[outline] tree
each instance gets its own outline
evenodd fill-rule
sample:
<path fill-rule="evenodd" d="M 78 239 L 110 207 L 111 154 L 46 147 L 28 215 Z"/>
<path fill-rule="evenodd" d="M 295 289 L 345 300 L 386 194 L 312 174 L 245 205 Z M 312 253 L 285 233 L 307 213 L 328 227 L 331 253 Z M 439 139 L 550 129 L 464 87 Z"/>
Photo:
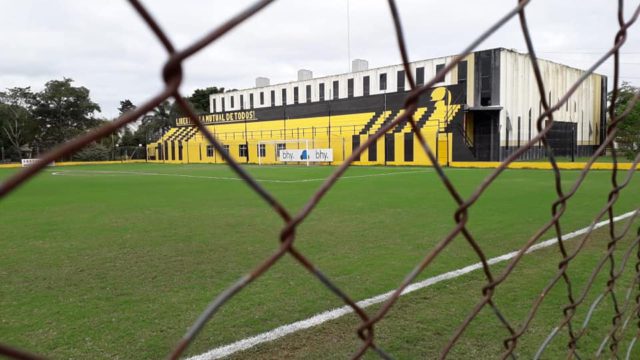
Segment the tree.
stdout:
<path fill-rule="evenodd" d="M 133 137 L 138 144 L 146 144 L 157 140 L 172 127 L 176 126 L 176 119 L 181 116 L 178 105 L 174 102 L 164 101 L 164 102 L 155 107 L 150 113 L 142 117 L 141 123 L 136 130 Z"/>
<path fill-rule="evenodd" d="M 619 124 L 615 140 L 619 149 L 628 159 L 632 160 L 637 156 L 640 151 L 640 102 L 637 102 L 627 115 Z M 615 114 L 618 116 L 627 110 L 631 100 L 640 89 L 640 88 L 632 86 L 628 82 L 623 82 L 622 86 L 620 86 L 618 96 L 614 105 Z M 612 93 L 609 93 L 609 100 L 612 100 Z"/>
<path fill-rule="evenodd" d="M 125 146 L 137 146 L 138 144 L 135 139 L 134 136 L 133 132 L 131 130 L 128 126 L 124 126 L 124 130 L 120 140 L 120 145 Z"/>
<path fill-rule="evenodd" d="M 118 109 L 120 117 L 121 116 L 126 113 L 134 110 L 137 108 L 129 99 L 125 99 L 125 100 L 120 101 L 120 106 Z"/>
<path fill-rule="evenodd" d="M 31 144 L 38 135 L 38 125 L 34 119 L 30 111 L 30 104 L 35 96 L 28 87 L 23 88 L 17 87 L 8 89 L 6 92 L 0 92 L 0 141 L 2 145 L 3 158 L 4 156 L 4 145 L 5 141 L 11 146 L 13 158 L 21 159 L 26 148 L 30 150 Z"/>
<path fill-rule="evenodd" d="M 33 114 L 41 127 L 42 137 L 41 142 L 43 147 L 48 148 L 67 141 L 96 126 L 100 123 L 95 117 L 95 113 L 100 111 L 99 105 L 91 100 L 89 90 L 84 87 L 76 87 L 72 86 L 73 79 L 68 78 L 61 80 L 52 80 L 46 83 L 43 91 L 36 93 L 33 102 Z"/>
<path fill-rule="evenodd" d="M 225 88 L 212 87 L 208 87 L 204 89 L 196 89 L 191 96 L 187 99 L 193 107 L 197 114 L 207 113 L 210 111 L 209 100 L 209 96 L 212 94 L 223 93 Z"/>

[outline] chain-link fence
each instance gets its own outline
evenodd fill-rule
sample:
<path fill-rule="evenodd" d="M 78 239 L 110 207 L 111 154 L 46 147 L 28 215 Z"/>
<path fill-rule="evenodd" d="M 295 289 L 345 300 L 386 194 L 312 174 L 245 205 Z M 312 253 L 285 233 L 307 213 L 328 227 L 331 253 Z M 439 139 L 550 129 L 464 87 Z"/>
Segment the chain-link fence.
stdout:
<path fill-rule="evenodd" d="M 640 155 L 636 157 L 630 170 L 623 174 L 618 169 L 616 149 L 612 145 L 620 124 L 637 101 L 640 94 L 636 94 L 625 112 L 617 115 L 612 106 L 609 110 L 610 119 L 604 140 L 581 171 L 578 178 L 566 192 L 561 185 L 562 176 L 554 157 L 554 112 L 561 108 L 589 75 L 609 58 L 613 58 L 614 66 L 612 104 L 617 100 L 620 82 L 620 50 L 627 40 L 627 31 L 636 21 L 640 13 L 640 5 L 636 6 L 630 16 L 623 10 L 624 1 L 618 1 L 618 30 L 613 39 L 613 44 L 567 91 L 556 103 L 547 103 L 545 87 L 528 26 L 525 11 L 531 0 L 520 0 L 495 23 L 481 33 L 434 77 L 421 86 L 417 86 L 409 67 L 409 59 L 396 2 L 389 0 L 389 9 L 394 22 L 398 46 L 411 90 L 405 101 L 404 112 L 366 139 L 324 182 L 299 212 L 293 213 L 264 188 L 235 161 L 191 109 L 178 89 L 183 78 L 182 65 L 184 61 L 269 5 L 273 0 L 258 1 L 182 50 L 177 50 L 168 36 L 138 0 L 129 1 L 166 50 L 167 58 L 162 74 L 166 85 L 164 89 L 133 111 L 102 127 L 75 139 L 45 154 L 37 164 L 26 168 L 4 181 L 0 186 L 0 199 L 38 173 L 50 162 L 74 153 L 91 143 L 138 119 L 163 101 L 173 97 L 220 156 L 282 219 L 283 225 L 278 245 L 271 255 L 213 299 L 168 356 L 173 360 L 179 357 L 218 310 L 288 254 L 312 274 L 334 294 L 355 311 L 361 322 L 357 333 L 362 342 L 352 357 L 358 358 L 370 350 L 385 358 L 392 357 L 376 343 L 375 327 L 396 304 L 401 293 L 461 234 L 481 261 L 486 280 L 481 299 L 442 347 L 441 357 L 446 357 L 471 322 L 485 308 L 490 308 L 509 335 L 504 341 L 504 358 L 512 357 L 520 339 L 529 327 L 546 295 L 560 283 L 565 283 L 568 302 L 556 327 L 539 349 L 540 355 L 556 334 L 565 329 L 570 339 L 567 348 L 568 356 L 580 357 L 577 346 L 584 332 L 572 323 L 576 308 L 584 305 L 585 293 L 574 293 L 567 268 L 586 243 L 597 222 L 604 218 L 609 218 L 609 239 L 605 255 L 594 269 L 585 288 L 590 287 L 606 263 L 612 264 L 607 286 L 599 298 L 610 297 L 614 305 L 611 328 L 605 341 L 612 357 L 617 357 L 619 340 L 623 331 L 638 331 L 638 327 L 625 326 L 631 319 L 640 325 L 640 292 L 636 289 L 640 272 L 640 233 L 626 250 L 624 266 L 635 248 L 638 254 L 635 266 L 635 280 L 631 286 L 637 295 L 621 303 L 613 291 L 624 267 L 615 272 L 613 253 L 620 239 L 631 231 L 631 223 L 617 232 L 614 228 L 614 206 L 623 188 L 628 185 L 640 159 Z M 457 205 L 454 215 L 456 224 L 444 238 L 440 240 L 403 280 L 385 303 L 373 314 L 366 313 L 348 294 L 325 275 L 295 246 L 296 229 L 351 165 L 372 144 L 403 121 L 411 126 L 422 149 L 434 165 L 437 174 Z M 530 57 L 543 110 L 535 122 L 539 134 L 508 153 L 498 167 L 480 183 L 470 196 L 463 196 L 445 174 L 436 154 L 421 134 L 413 117 L 416 110 L 418 97 L 439 82 L 466 56 L 513 17 L 519 21 Z M 526 242 L 500 272 L 491 269 L 482 247 L 467 227 L 469 211 L 510 164 L 541 144 L 553 169 L 556 200 L 551 204 L 552 216 Z M 532 304 L 526 318 L 518 327 L 506 320 L 493 298 L 495 291 L 512 273 L 522 258 L 548 229 L 555 232 L 562 257 L 556 273 Z M 567 205 L 583 183 L 597 158 L 609 148 L 612 152 L 613 166 L 610 191 L 605 205 L 594 216 L 591 227 L 581 237 L 575 250 L 569 251 L 564 245 L 560 224 Z M 0 354 L 17 358 L 38 358 L 26 352 L 0 343 Z M 628 345 L 627 355 L 635 344 L 635 340 Z"/>

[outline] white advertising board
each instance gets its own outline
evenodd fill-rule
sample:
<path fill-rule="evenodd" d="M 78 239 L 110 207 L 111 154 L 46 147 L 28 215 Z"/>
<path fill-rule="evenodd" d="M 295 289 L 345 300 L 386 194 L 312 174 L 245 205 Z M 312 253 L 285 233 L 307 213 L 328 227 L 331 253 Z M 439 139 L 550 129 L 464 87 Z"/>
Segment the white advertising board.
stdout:
<path fill-rule="evenodd" d="M 329 162 L 333 161 L 333 152 L 331 148 L 326 149 L 288 149 L 280 150 L 278 154 L 278 161 L 287 162 L 295 161 L 296 162 Z"/>

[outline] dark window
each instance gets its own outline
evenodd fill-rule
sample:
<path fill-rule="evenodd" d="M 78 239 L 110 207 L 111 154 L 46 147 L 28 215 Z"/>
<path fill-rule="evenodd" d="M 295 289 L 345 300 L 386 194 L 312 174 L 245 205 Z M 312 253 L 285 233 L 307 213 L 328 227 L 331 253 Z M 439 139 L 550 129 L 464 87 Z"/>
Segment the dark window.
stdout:
<path fill-rule="evenodd" d="M 241 110 L 244 109 L 244 95 L 241 94 L 240 97 L 240 108 Z"/>
<path fill-rule="evenodd" d="M 350 78 L 352 79 L 348 79 L 348 97 L 350 98 L 354 96 L 354 79 Z"/>
<path fill-rule="evenodd" d="M 416 68 L 416 85 L 419 86 L 424 85 L 424 67 L 420 67 Z"/>
<path fill-rule="evenodd" d="M 479 78 L 480 86 L 480 102 L 481 106 L 489 106 L 493 104 L 491 102 L 492 98 L 492 73 L 491 62 L 492 58 L 490 52 L 479 52 L 480 57 L 479 66 L 480 74 Z"/>
<path fill-rule="evenodd" d="M 404 161 L 407 162 L 412 162 L 414 159 L 413 152 L 414 144 L 414 140 L 413 133 L 404 133 Z"/>
<path fill-rule="evenodd" d="M 467 61 L 463 61 L 458 64 L 458 84 L 466 85 L 467 81 Z M 463 88 L 463 95 L 461 99 L 461 102 L 466 103 L 466 88 Z"/>
<path fill-rule="evenodd" d="M 247 144 L 240 144 L 239 147 L 239 156 L 242 157 L 247 157 L 248 155 L 248 153 Z"/>
<path fill-rule="evenodd" d="M 214 149 L 213 145 L 207 145 L 206 150 L 207 157 L 213 157 L 214 155 Z"/>
<path fill-rule="evenodd" d="M 306 85 L 306 102 L 310 102 L 312 101 L 311 92 L 311 85 Z"/>
<path fill-rule="evenodd" d="M 387 134 L 389 133 L 385 134 L 385 140 L 384 144 L 385 148 L 384 147 L 385 153 L 385 161 L 395 161 L 395 139 L 394 134 Z"/>
<path fill-rule="evenodd" d="M 251 110 L 254 106 L 254 96 L 252 92 L 249 96 L 249 107 Z"/>
<path fill-rule="evenodd" d="M 380 91 L 383 91 L 387 89 L 387 75 L 385 72 L 384 74 L 380 74 L 379 81 L 379 85 Z"/>
<path fill-rule="evenodd" d="M 337 80 L 335 81 L 333 81 L 333 99 L 336 100 L 339 98 L 339 81 Z"/>
<path fill-rule="evenodd" d="M 224 151 L 228 156 L 229 153 L 229 145 L 223 145 Z"/>
<path fill-rule="evenodd" d="M 183 160 L 183 145 L 181 140 L 178 144 L 178 150 L 179 160 Z"/>
<path fill-rule="evenodd" d="M 259 144 L 258 147 L 258 151 L 259 155 L 257 156 L 261 157 L 265 157 L 266 155 L 266 145 L 264 144 Z"/>
<path fill-rule="evenodd" d="M 259 98 L 260 100 L 260 105 L 264 105 L 264 92 L 260 92 Z"/>
<path fill-rule="evenodd" d="M 225 97 L 221 98 L 221 102 L 222 112 L 226 111 L 225 110 L 225 98 L 223 98 Z"/>
<path fill-rule="evenodd" d="M 458 64 L 458 83 L 461 84 L 466 84 L 467 80 L 467 61 L 463 61 Z"/>
<path fill-rule="evenodd" d="M 444 64 L 437 64 L 436 67 L 436 74 L 437 74 L 444 68 Z M 443 78 L 444 80 L 444 77 Z"/>
<path fill-rule="evenodd" d="M 397 73 L 397 91 L 400 92 L 404 91 L 405 87 L 405 74 L 404 70 L 399 70 Z"/>
<path fill-rule="evenodd" d="M 283 88 L 282 91 L 282 104 L 285 105 L 286 105 L 287 101 L 286 94 L 287 96 L 286 89 Z"/>
<path fill-rule="evenodd" d="M 293 90 L 294 104 L 298 104 L 299 100 L 299 89 L 298 87 L 294 87 Z"/>
<path fill-rule="evenodd" d="M 377 161 L 377 141 L 373 141 L 370 145 L 368 149 L 368 160 L 371 161 Z"/>
<path fill-rule="evenodd" d="M 357 151 L 356 150 L 360 147 L 360 135 L 353 135 L 352 138 L 352 153 Z M 353 160 L 356 161 L 360 161 L 360 155 L 359 155 Z"/>
<path fill-rule="evenodd" d="M 324 101 L 325 99 L 325 85 L 324 83 L 320 83 L 319 86 L 319 101 Z"/>
<path fill-rule="evenodd" d="M 212 102 L 212 112 L 216 112 L 216 99 L 213 99 Z"/>
<path fill-rule="evenodd" d="M 276 145 L 276 158 L 277 158 L 281 157 L 279 155 L 280 151 L 285 150 L 286 148 L 286 144 L 284 143 L 279 143 L 277 144 Z"/>
<path fill-rule="evenodd" d="M 230 106 L 232 110 L 235 106 L 234 101 L 234 96 L 231 96 L 230 99 Z"/>
<path fill-rule="evenodd" d="M 368 96 L 370 93 L 370 78 L 369 76 L 365 76 L 363 79 L 363 96 Z"/>
<path fill-rule="evenodd" d="M 275 106 L 275 90 L 272 90 L 271 93 L 271 102 L 270 106 Z"/>

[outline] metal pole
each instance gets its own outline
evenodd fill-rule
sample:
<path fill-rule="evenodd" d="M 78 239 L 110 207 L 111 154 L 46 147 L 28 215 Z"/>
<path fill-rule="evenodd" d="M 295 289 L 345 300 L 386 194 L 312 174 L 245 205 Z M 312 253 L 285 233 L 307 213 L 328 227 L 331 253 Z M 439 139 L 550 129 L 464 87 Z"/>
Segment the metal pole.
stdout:
<path fill-rule="evenodd" d="M 307 166 L 311 165 L 310 164 L 309 160 L 310 156 L 308 141 L 309 140 L 305 140 L 306 146 L 307 162 Z"/>

